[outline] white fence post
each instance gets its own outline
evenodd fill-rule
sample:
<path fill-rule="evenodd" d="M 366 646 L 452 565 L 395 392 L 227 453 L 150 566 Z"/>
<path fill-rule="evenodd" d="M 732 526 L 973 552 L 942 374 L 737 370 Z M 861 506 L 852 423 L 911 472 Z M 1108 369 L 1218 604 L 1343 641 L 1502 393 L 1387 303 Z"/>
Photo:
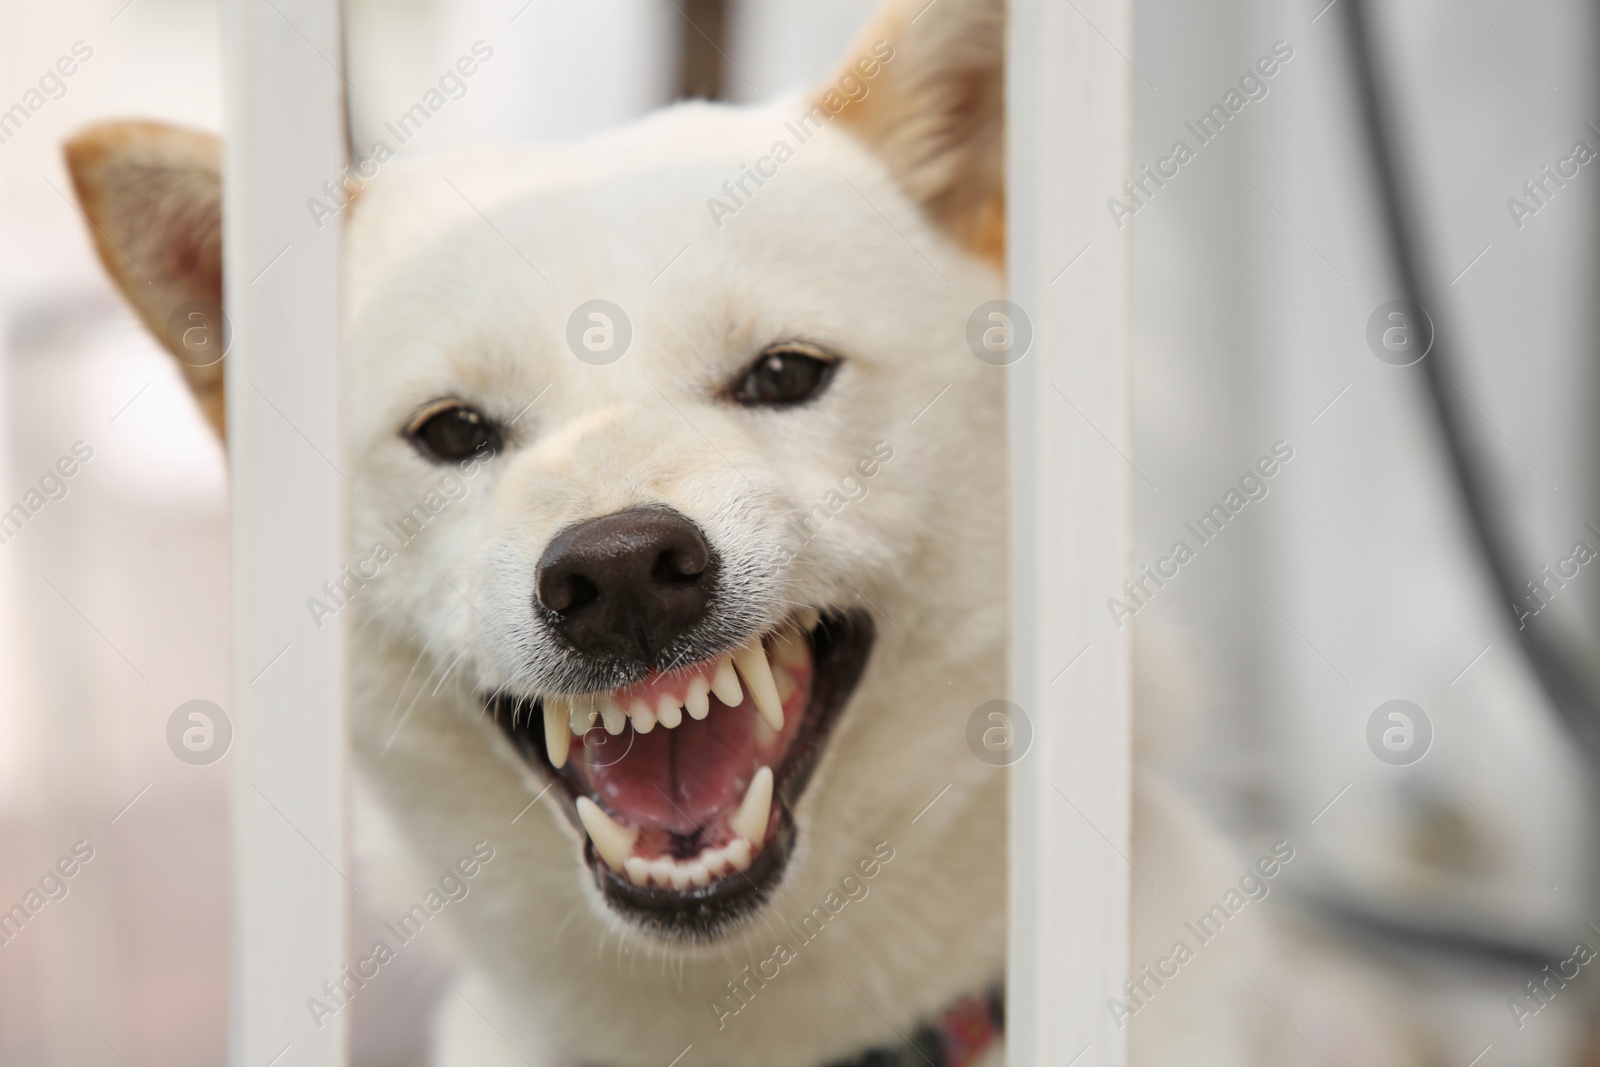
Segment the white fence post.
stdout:
<path fill-rule="evenodd" d="M 321 988 L 343 965 L 347 890 L 343 633 L 334 618 L 317 631 L 310 623 L 303 602 L 338 573 L 343 538 L 338 342 L 339 226 L 314 227 L 304 205 L 344 164 L 341 31 L 338 0 L 225 0 L 223 57 L 226 95 L 224 230 L 226 306 L 234 328 L 227 375 L 232 508 L 233 600 L 232 974 L 229 1063 L 234 1067 L 335 1067 L 346 1062 L 348 1012 L 313 1019 L 308 997 L 335 1004 Z"/>
<path fill-rule="evenodd" d="M 1036 730 L 1032 749 L 1012 769 L 1008 1053 L 1010 1067 L 1119 1067 L 1127 1063 L 1127 1041 L 1106 1006 L 1128 975 L 1131 754 L 1130 631 L 1111 624 L 1105 604 L 1130 571 L 1132 510 L 1129 371 L 1131 323 L 1130 232 L 1111 223 L 1104 203 L 1127 180 L 1131 132 L 1130 69 L 1133 0 L 1080 0 L 1075 4 L 1011 0 L 1008 60 L 1008 267 L 1013 299 L 1033 321 L 1034 347 L 1008 371 L 1012 490 L 1012 692 Z"/>

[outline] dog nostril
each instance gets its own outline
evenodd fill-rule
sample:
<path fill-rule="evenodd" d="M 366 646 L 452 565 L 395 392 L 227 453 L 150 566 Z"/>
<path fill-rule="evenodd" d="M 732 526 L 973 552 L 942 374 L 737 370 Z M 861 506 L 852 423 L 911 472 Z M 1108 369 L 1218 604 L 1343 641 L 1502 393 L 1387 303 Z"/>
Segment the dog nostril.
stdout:
<path fill-rule="evenodd" d="M 598 599 L 600 594 L 593 581 L 580 574 L 545 574 L 539 586 L 538 600 L 546 608 L 559 614 L 579 610 Z"/>
<path fill-rule="evenodd" d="M 597 656 L 622 658 L 647 663 L 703 621 L 711 598 L 717 567 L 709 542 L 694 523 L 673 509 L 658 506 L 632 508 L 570 527 L 551 539 L 536 570 L 535 592 L 538 605 L 557 616 L 550 624 L 576 649 Z"/>
<path fill-rule="evenodd" d="M 654 581 L 663 584 L 693 584 L 699 581 L 710 559 L 704 551 L 697 552 L 693 550 L 667 549 L 658 556 L 652 569 L 651 576 Z"/>

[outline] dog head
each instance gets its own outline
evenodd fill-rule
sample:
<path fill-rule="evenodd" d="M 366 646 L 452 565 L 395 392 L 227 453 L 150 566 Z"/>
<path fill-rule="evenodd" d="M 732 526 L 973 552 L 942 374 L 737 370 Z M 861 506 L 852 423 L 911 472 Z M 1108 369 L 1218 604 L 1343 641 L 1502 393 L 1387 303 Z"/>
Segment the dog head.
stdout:
<path fill-rule="evenodd" d="M 894 841 L 943 786 L 958 786 L 929 832 L 980 801 L 995 841 L 998 792 L 962 740 L 967 714 L 1000 685 L 1003 593 L 1000 379 L 967 346 L 969 315 L 1002 291 L 1001 5 L 951 0 L 890 10 L 820 93 L 755 110 L 683 104 L 621 131 L 565 148 L 499 148 L 383 167 L 345 217 L 347 441 L 352 482 L 350 566 L 310 614 L 354 604 L 379 641 L 437 666 L 464 699 L 426 704 L 408 731 L 487 711 L 496 748 L 556 800 L 595 913 L 627 935 L 681 946 L 725 943 L 783 891 L 817 898 L 877 842 Z M 147 322 L 159 327 L 184 300 L 221 301 L 215 144 L 190 133 L 124 123 L 90 130 L 68 147 L 74 179 L 107 263 Z M 449 789 L 459 795 L 509 778 L 468 753 Z M 214 400 L 220 378 L 195 384 Z"/>

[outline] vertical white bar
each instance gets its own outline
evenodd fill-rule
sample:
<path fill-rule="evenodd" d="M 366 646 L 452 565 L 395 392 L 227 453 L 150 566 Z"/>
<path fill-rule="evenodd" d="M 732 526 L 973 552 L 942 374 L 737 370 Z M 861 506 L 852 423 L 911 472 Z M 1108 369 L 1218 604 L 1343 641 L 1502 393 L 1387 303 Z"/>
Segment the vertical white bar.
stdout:
<path fill-rule="evenodd" d="M 1129 375 L 1131 323 L 1130 234 L 1110 224 L 1103 204 L 1127 178 L 1131 133 L 1130 67 L 1108 40 L 1131 52 L 1132 0 L 1080 0 L 1075 4 L 1011 0 L 1008 51 L 1008 269 L 1013 300 L 1032 318 L 1034 349 L 1009 370 L 1012 549 L 1012 691 L 1035 727 L 1034 748 L 1013 767 L 1010 825 L 1011 885 L 1007 1030 L 1010 1067 L 1126 1065 L 1126 1032 L 1117 1028 L 1105 1004 L 1126 979 L 1129 935 L 1131 740 L 1131 633 L 1110 625 L 1104 604 L 1130 568 L 1132 489 L 1126 455 L 1131 456 Z M 1061 273 L 1081 253 L 1084 261 Z"/>
<path fill-rule="evenodd" d="M 344 767 L 343 634 L 334 617 L 318 630 L 309 623 L 304 601 L 338 573 L 343 539 L 338 342 L 339 227 L 314 227 L 304 204 L 329 179 L 337 180 L 344 161 L 340 25 L 338 0 L 226 0 L 224 65 L 226 94 L 224 244 L 226 306 L 234 329 L 226 376 L 232 497 L 233 615 L 232 963 L 230 1065 L 237 1067 L 332 1067 L 346 1061 L 348 1013 L 313 1014 L 310 998 L 337 1005 L 321 988 L 343 964 L 347 881 Z"/>

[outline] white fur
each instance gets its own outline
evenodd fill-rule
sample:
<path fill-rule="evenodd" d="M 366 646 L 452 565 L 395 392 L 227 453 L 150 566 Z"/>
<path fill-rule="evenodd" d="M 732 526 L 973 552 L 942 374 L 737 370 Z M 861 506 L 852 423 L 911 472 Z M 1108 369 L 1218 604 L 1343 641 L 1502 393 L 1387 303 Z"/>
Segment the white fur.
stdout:
<path fill-rule="evenodd" d="M 758 111 L 685 104 L 621 132 L 560 149 L 480 150 L 385 174 L 363 196 L 349 225 L 347 287 L 354 497 L 350 551 L 358 557 L 441 478 L 397 432 L 422 403 L 448 393 L 515 424 L 510 444 L 354 602 L 355 752 L 362 773 L 404 841 L 404 855 L 379 855 L 399 896 L 482 837 L 498 850 L 467 907 L 445 912 L 468 978 L 446 1007 L 438 1063 L 661 1065 L 692 1044 L 684 1063 L 811 1067 L 882 1042 L 1002 976 L 1005 920 L 1004 777 L 967 751 L 966 716 L 1004 691 L 1002 372 L 979 362 L 963 343 L 969 310 L 1004 291 L 1001 278 L 936 232 L 863 144 L 827 128 L 718 229 L 705 203 L 743 164 L 765 153 L 801 105 L 794 100 Z M 602 901 L 579 857 L 580 840 L 551 795 L 511 824 L 543 786 L 480 711 L 479 693 L 558 684 L 562 659 L 533 617 L 533 570 L 548 539 L 562 526 L 640 503 L 667 503 L 702 525 L 740 587 L 745 626 L 772 626 L 797 604 L 867 608 L 879 632 L 867 671 L 797 809 L 798 846 L 770 906 L 722 944 L 694 949 L 667 945 L 619 920 Z M 780 923 L 810 911 L 880 841 L 895 850 L 863 901 L 850 904 L 743 1012 L 719 1025 L 709 1005 L 738 970 L 794 938 Z M 745 410 L 715 395 L 770 341 L 810 339 L 846 360 L 821 401 L 793 410 Z M 615 301 L 633 321 L 633 344 L 619 363 L 594 367 L 575 358 L 564 337 L 570 311 L 594 297 Z M 787 566 L 788 521 L 821 500 L 881 440 L 895 450 L 862 500 L 846 505 Z"/>
<path fill-rule="evenodd" d="M 363 196 L 348 227 L 347 286 L 354 497 L 350 551 L 357 558 L 449 471 L 425 462 L 398 432 L 427 400 L 451 394 L 514 426 L 508 446 L 354 601 L 354 753 L 391 832 L 362 834 L 397 908 L 477 839 L 497 849 L 466 906 L 442 913 L 463 975 L 445 997 L 436 1044 L 437 1067 L 662 1066 L 691 1046 L 681 1063 L 813 1067 L 885 1043 L 1002 976 L 1005 924 L 1004 773 L 976 760 L 964 742 L 967 715 L 1004 691 L 1003 372 L 976 360 L 963 341 L 970 309 L 1004 292 L 1001 277 L 934 229 L 869 148 L 839 129 L 825 129 L 719 229 L 705 203 L 743 164 L 765 153 L 801 104 L 790 101 L 759 110 L 684 104 L 625 130 L 564 148 L 483 149 L 385 173 Z M 867 671 L 797 809 L 798 845 L 776 894 L 753 921 L 714 946 L 666 944 L 611 913 L 580 858 L 581 837 L 552 794 L 525 810 L 546 787 L 482 713 L 482 693 L 559 688 L 570 667 L 532 614 L 534 567 L 552 534 L 571 523 L 646 502 L 671 505 L 705 528 L 738 592 L 732 625 L 748 633 L 774 625 L 797 605 L 867 608 L 879 631 Z M 1129 1024 L 1138 1062 L 1313 1064 L 1323 1059 L 1245 983 L 1286 990 L 1281 928 L 1265 914 L 1207 955 Z M 1135 961 L 1152 959 L 1246 867 L 1168 788 L 1149 778 L 1138 789 L 1136 857 L 1169 891 L 1135 886 Z M 716 395 L 767 343 L 796 338 L 827 345 L 846 361 L 820 402 L 793 410 L 741 409 Z M 744 966 L 759 961 L 880 842 L 895 850 L 863 900 L 851 904 L 736 1016 L 720 1019 L 710 1007 Z M 596 297 L 621 305 L 635 331 L 627 355 L 607 367 L 580 362 L 564 339 L 571 310 Z M 790 521 L 818 502 L 882 440 L 895 455 L 789 564 Z M 1366 1048 L 1404 1048 L 1401 1021 L 1338 1006 L 1364 1001 L 1348 976 L 1336 1001 L 1294 986 L 1293 1002 L 1367 1027 Z M 1141 671 L 1166 683 L 1167 695 L 1143 694 L 1145 724 L 1198 689 L 1168 658 Z"/>

